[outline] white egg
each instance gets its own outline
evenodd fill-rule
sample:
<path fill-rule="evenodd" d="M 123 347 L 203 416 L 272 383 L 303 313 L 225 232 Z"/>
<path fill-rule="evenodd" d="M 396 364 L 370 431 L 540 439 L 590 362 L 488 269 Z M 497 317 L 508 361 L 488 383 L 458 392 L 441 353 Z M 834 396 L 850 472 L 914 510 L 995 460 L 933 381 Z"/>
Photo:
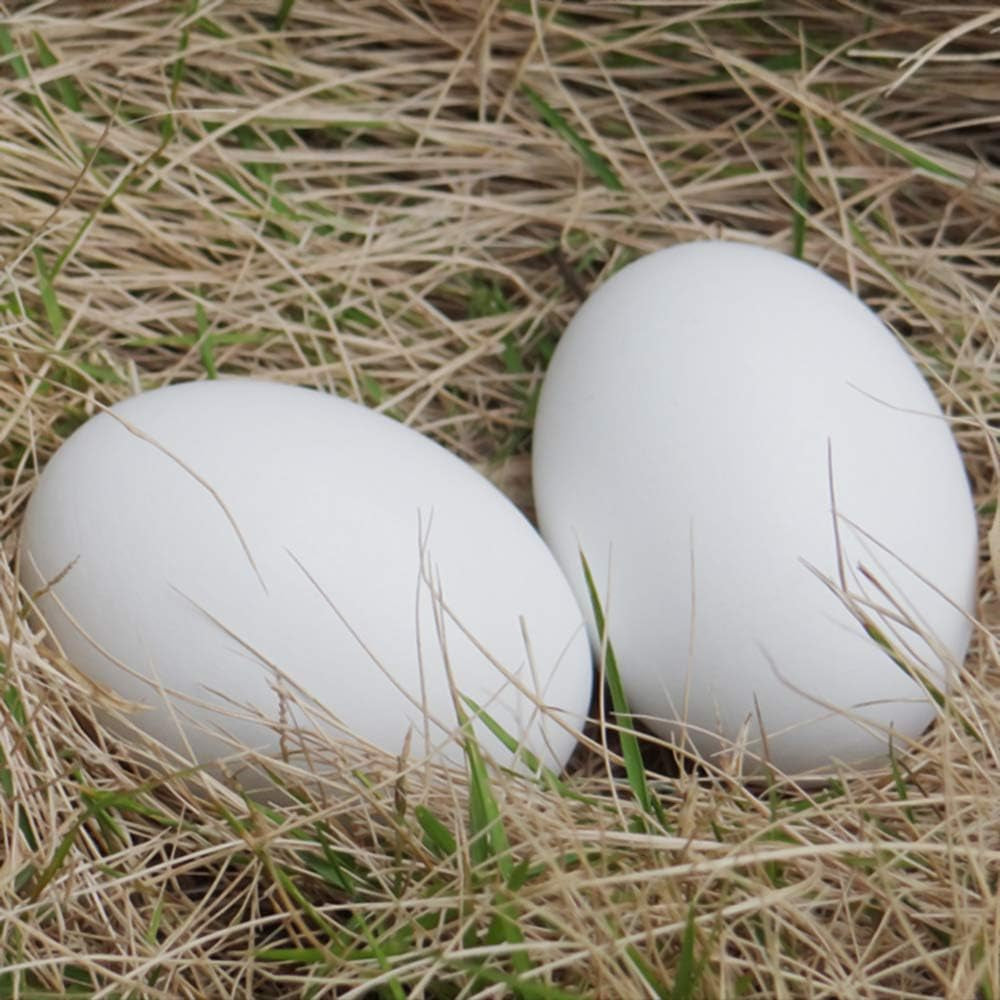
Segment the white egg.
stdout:
<path fill-rule="evenodd" d="M 968 647 L 977 555 L 976 524 L 967 478 L 949 428 L 929 387 L 900 344 L 871 311 L 836 282 L 802 262 L 762 248 L 719 242 L 698 242 L 658 251 L 625 267 L 595 292 L 573 319 L 553 356 L 540 398 L 535 429 L 533 471 L 540 526 L 586 609 L 590 609 L 579 556 L 583 550 L 606 605 L 608 628 L 633 711 L 667 739 L 689 738 L 704 756 L 742 749 L 746 772 L 760 771 L 762 757 L 787 774 L 821 771 L 840 761 L 857 765 L 884 762 L 891 728 L 898 744 L 921 733 L 935 715 L 928 689 L 897 664 L 847 609 L 840 589 L 937 689 L 952 681 Z"/>
<path fill-rule="evenodd" d="M 391 753 L 400 753 L 410 732 L 410 755 L 462 761 L 451 681 L 548 767 L 565 764 L 589 705 L 592 665 L 583 619 L 567 581 L 537 533 L 515 507 L 483 477 L 437 444 L 387 417 L 321 392 L 249 379 L 180 384 L 132 397 L 88 421 L 65 442 L 44 469 L 25 515 L 21 544 L 22 579 L 30 592 L 51 584 L 37 604 L 69 659 L 87 675 L 125 698 L 146 705 L 138 724 L 164 743 L 205 763 L 232 750 L 227 738 L 272 754 L 280 748 L 277 732 L 257 716 L 354 736 Z M 478 724 L 480 744 L 503 761 L 512 757 L 484 725 Z"/>

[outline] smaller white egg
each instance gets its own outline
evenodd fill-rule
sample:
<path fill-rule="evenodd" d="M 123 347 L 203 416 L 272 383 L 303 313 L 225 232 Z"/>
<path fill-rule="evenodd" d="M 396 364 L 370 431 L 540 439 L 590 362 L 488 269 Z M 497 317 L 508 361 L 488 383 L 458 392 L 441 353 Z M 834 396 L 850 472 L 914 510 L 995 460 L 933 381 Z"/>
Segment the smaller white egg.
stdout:
<path fill-rule="evenodd" d="M 63 444 L 43 471 L 24 517 L 20 562 L 27 591 L 44 590 L 37 603 L 55 637 L 78 669 L 125 698 L 149 706 L 138 720 L 147 733 L 203 763 L 242 745 L 276 754 L 280 747 L 274 719 L 364 741 L 396 755 L 409 743 L 411 757 L 436 756 L 459 764 L 463 757 L 453 692 L 470 698 L 547 767 L 563 767 L 590 703 L 592 664 L 581 613 L 561 570 L 530 523 L 489 481 L 431 440 L 361 406 L 317 391 L 246 379 L 180 384 L 138 395 L 89 420 Z M 476 732 L 485 750 L 508 762 L 512 754 L 480 723 Z"/>

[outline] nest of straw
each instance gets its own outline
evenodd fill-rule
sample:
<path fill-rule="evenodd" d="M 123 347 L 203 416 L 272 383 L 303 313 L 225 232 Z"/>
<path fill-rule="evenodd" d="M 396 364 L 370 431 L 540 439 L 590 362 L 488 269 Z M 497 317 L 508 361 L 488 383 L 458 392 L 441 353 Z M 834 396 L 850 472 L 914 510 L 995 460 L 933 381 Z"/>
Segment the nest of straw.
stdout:
<path fill-rule="evenodd" d="M 0 476 L 2 701 L 0 723 L 0 995 L 118 997 L 996 997 L 1000 991 L 1000 725 L 996 522 L 1000 241 L 998 10 L 991 4 L 650 3 L 372 0 L 139 3 L 7 3 L 0 19 Z M 674 242 L 709 236 L 757 242 L 799 254 L 848 285 L 897 330 L 949 414 L 974 487 L 983 544 L 977 626 L 962 685 L 925 740 L 881 773 L 845 773 L 822 790 L 754 789 L 704 768 L 647 777 L 661 808 L 649 814 L 624 780 L 616 750 L 597 729 L 560 783 L 543 786 L 497 774 L 491 789 L 503 836 L 484 852 L 469 819 L 469 777 L 444 772 L 414 789 L 396 762 L 342 748 L 338 778 L 279 809 L 250 801 L 213 777 L 175 774 L 141 737 L 110 736 L 98 721 L 92 688 L 44 644 L 13 574 L 18 525 L 36 476 L 54 450 L 99 405 L 169 382 L 225 374 L 260 375 L 337 392 L 399 417 L 481 468 L 530 513 L 528 470 L 532 407 L 550 350 L 582 297 L 626 259 Z"/>

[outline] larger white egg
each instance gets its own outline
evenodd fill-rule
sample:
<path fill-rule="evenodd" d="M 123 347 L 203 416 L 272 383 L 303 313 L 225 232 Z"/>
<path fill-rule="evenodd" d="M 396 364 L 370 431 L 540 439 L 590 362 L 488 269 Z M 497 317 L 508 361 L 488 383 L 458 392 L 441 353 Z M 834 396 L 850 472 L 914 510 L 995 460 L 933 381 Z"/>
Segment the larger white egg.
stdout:
<path fill-rule="evenodd" d="M 22 574 L 49 626 L 76 667 L 124 698 L 147 706 L 138 723 L 164 743 L 205 763 L 239 744 L 277 753 L 282 742 L 269 721 L 356 738 L 394 754 L 403 751 L 461 761 L 454 693 L 468 697 L 543 763 L 558 768 L 568 759 L 590 702 L 592 663 L 582 616 L 562 572 L 532 526 L 489 481 L 432 441 L 364 407 L 317 391 L 252 380 L 180 384 L 138 395 L 89 420 L 62 445 L 43 472 L 25 514 L 21 546 Z M 476 727 L 482 745 L 502 760 L 511 755 L 484 724 Z"/>
<path fill-rule="evenodd" d="M 950 430 L 929 387 L 900 344 L 870 310 L 831 278 L 789 256 L 746 245 L 701 241 L 656 252 L 625 267 L 595 292 L 574 317 L 551 361 L 537 409 L 533 470 L 540 529 L 572 581 L 583 608 L 590 608 L 581 567 L 581 549 L 591 566 L 633 711 L 669 740 L 689 738 L 704 756 L 740 751 L 747 771 L 759 771 L 765 758 L 784 772 L 813 772 L 843 761 L 858 765 L 883 760 L 892 730 L 898 743 L 920 734 L 935 714 L 925 681 L 942 690 L 955 678 L 969 639 L 976 564 L 976 524 L 967 478 Z M 879 631 L 900 656 L 895 660 L 867 632 L 859 617 Z"/>

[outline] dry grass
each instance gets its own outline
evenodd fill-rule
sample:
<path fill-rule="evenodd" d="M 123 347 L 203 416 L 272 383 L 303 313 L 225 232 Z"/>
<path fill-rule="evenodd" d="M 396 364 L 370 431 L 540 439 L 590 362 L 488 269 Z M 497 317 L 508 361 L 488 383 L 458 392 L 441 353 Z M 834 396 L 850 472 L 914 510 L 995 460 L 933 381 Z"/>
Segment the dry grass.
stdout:
<path fill-rule="evenodd" d="M 992 4 L 825 3 L 796 0 L 763 4 L 373 0 L 137 3 L 8 3 L 0 32 L 0 431 L 3 693 L 0 722 L 0 997 L 459 996 L 996 998 L 1000 993 L 1000 605 L 986 538 L 996 511 L 1000 244 L 1000 14 Z M 850 285 L 904 336 L 950 413 L 976 490 L 983 532 L 980 622 L 955 714 L 941 718 L 923 744 L 883 774 L 845 774 L 826 789 L 758 792 L 702 771 L 654 783 L 666 822 L 642 814 L 627 784 L 597 749 L 582 751 L 565 786 L 542 788 L 499 776 L 494 784 L 510 854 L 483 852 L 470 840 L 465 777 L 456 774 L 417 788 L 389 761 L 357 758 L 301 805 L 271 813 L 207 778 L 179 781 L 140 740 L 110 742 L 95 723 L 86 688 L 37 644 L 15 586 L 11 553 L 35 472 L 94 405 L 185 377 L 255 373 L 335 390 L 398 415 L 489 472 L 527 509 L 531 408 L 546 356 L 584 292 L 636 253 L 710 234 L 793 249 Z"/>

